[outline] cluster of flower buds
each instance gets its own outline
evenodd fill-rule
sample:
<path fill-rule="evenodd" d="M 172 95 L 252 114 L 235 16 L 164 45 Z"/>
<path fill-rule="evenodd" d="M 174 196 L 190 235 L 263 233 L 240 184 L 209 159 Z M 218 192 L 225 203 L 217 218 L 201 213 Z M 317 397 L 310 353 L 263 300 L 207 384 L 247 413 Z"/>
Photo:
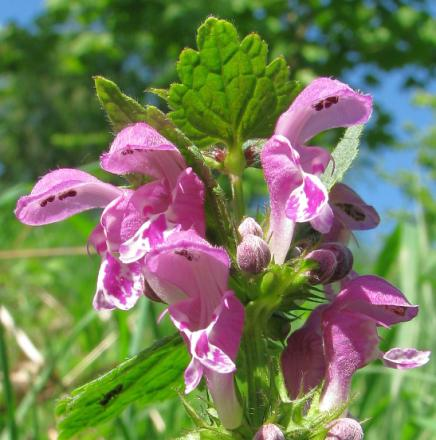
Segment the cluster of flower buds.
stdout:
<path fill-rule="evenodd" d="M 146 184 L 124 188 L 105 183 L 86 173 L 75 169 L 58 169 L 42 177 L 29 194 L 19 199 L 15 213 L 20 221 L 29 225 L 42 225 L 56 222 L 91 208 L 103 208 L 100 220 L 88 240 L 102 260 L 93 305 L 98 310 L 117 309 L 128 310 L 144 295 L 167 304 L 169 316 L 187 344 L 191 360 L 185 372 L 186 393 L 193 391 L 204 377 L 223 426 L 230 430 L 238 428 L 242 421 L 244 407 L 249 415 L 254 409 L 239 401 L 234 378 L 237 368 L 236 361 L 244 328 L 244 320 L 250 298 L 243 292 L 229 290 L 231 259 L 226 249 L 207 242 L 204 208 L 205 191 L 203 182 L 187 164 L 176 146 L 147 124 L 140 122 L 126 127 L 117 134 L 108 152 L 101 156 L 101 166 L 105 171 L 130 178 L 139 175 Z M 347 246 L 351 231 L 374 228 L 380 222 L 376 211 L 344 184 L 337 183 L 329 192 L 320 178 L 331 160 L 331 154 L 324 148 L 305 145 L 315 135 L 327 129 L 366 123 L 371 114 L 372 101 L 369 96 L 358 93 L 339 81 L 328 78 L 319 78 L 306 87 L 279 119 L 273 135 L 263 146 L 260 158 L 270 198 L 269 230 L 265 233 L 253 218 L 247 217 L 239 226 L 240 241 L 237 250 L 235 269 L 253 283 L 272 267 L 292 267 L 292 258 L 287 257 L 294 246 L 294 231 L 298 223 L 307 223 L 320 234 L 318 242 L 303 250 L 298 258 L 307 263 L 306 288 L 321 284 L 326 293 L 326 301 L 314 309 L 303 326 L 290 334 L 281 355 L 281 364 L 289 396 L 293 400 L 321 386 L 320 409 L 327 412 L 346 404 L 349 398 L 352 375 L 372 360 L 381 359 L 386 366 L 399 369 L 416 367 L 428 362 L 429 352 L 395 348 L 383 354 L 379 349 L 378 326 L 388 327 L 415 318 L 419 306 L 410 304 L 402 293 L 386 281 L 374 276 L 360 276 L 352 271 L 353 257 Z M 325 427 L 328 439 L 362 439 L 361 426 L 352 419 L 342 418 Z M 255 439 L 277 440 L 287 438 L 275 424 L 250 426 Z M 271 291 L 262 296 L 263 306 L 277 293 Z M 262 308 L 274 314 L 272 306 Z M 253 372 L 244 371 L 245 378 Z"/>

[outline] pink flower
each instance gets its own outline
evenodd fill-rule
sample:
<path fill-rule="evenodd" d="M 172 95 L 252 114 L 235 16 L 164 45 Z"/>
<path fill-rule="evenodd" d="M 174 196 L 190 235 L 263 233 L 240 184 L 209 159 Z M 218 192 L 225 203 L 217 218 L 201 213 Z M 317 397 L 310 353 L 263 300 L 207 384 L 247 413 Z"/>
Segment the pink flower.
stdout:
<path fill-rule="evenodd" d="M 169 304 L 168 311 L 172 321 L 184 337 L 191 355 L 191 361 L 185 372 L 186 394 L 196 388 L 204 375 L 208 386 L 223 425 L 230 429 L 236 428 L 241 423 L 242 411 L 235 392 L 233 374 L 236 369 L 235 362 L 240 342 L 244 319 L 244 308 L 232 291 L 228 290 L 228 281 L 230 262 L 226 250 L 212 246 L 193 231 L 184 231 L 171 234 L 164 244 L 152 249 L 145 260 L 145 276 L 153 291 L 165 302 Z"/>
<path fill-rule="evenodd" d="M 204 197 L 203 184 L 192 170 L 188 168 L 180 174 L 175 187 L 171 190 L 166 181 L 157 181 L 146 184 L 134 191 L 127 191 L 109 204 L 103 212 L 99 226 L 104 234 L 104 241 L 95 240 L 93 234 L 90 241 L 103 259 L 99 274 L 94 302 L 96 310 L 118 308 L 126 310 L 132 307 L 144 291 L 143 258 L 149 251 L 161 243 L 174 231 L 194 228 L 198 234 L 204 235 L 204 218 L 203 205 Z"/>
<path fill-rule="evenodd" d="M 325 187 L 315 174 L 306 173 L 303 169 L 298 152 L 292 147 L 288 139 L 279 135 L 274 135 L 265 145 L 261 153 L 261 159 L 265 177 L 269 189 L 271 210 L 270 217 L 270 227 L 268 235 L 272 254 L 276 263 L 280 264 L 284 261 L 292 239 L 295 222 L 305 222 L 310 221 L 313 227 L 323 233 L 328 232 L 333 221 L 333 214 L 328 202 L 328 194 Z"/>
<path fill-rule="evenodd" d="M 351 231 L 358 230 L 366 230 L 374 228 L 379 224 L 380 218 L 373 206 L 368 205 L 360 198 L 358 194 L 345 184 L 339 183 L 334 185 L 329 194 L 329 202 L 334 214 L 334 220 L 330 231 L 322 237 L 324 241 L 339 241 L 344 243 L 348 242 Z"/>
<path fill-rule="evenodd" d="M 375 276 L 360 276 L 347 282 L 342 290 L 330 304 L 322 305 L 315 309 L 303 327 L 292 334 L 287 341 L 287 346 L 282 356 L 282 366 L 287 387 L 291 398 L 296 398 L 299 393 L 303 393 L 325 381 L 320 404 L 321 409 L 326 411 L 345 403 L 349 397 L 349 393 L 352 376 L 356 370 L 362 368 L 372 360 L 382 359 L 385 365 L 392 368 L 414 368 L 425 364 L 429 359 L 430 352 L 421 352 L 417 350 L 396 348 L 383 353 L 378 349 L 379 339 L 377 332 L 377 326 L 389 327 L 397 323 L 411 320 L 418 312 L 418 306 L 411 305 L 400 291 L 386 281 Z"/>
<path fill-rule="evenodd" d="M 327 129 L 337 127 L 346 127 L 366 122 L 371 114 L 372 101 L 369 96 L 359 94 L 343 83 L 327 78 L 319 78 L 306 87 L 286 112 L 281 115 L 277 124 L 274 135 L 265 145 L 261 154 L 261 160 L 271 199 L 271 209 L 269 237 L 271 241 L 271 249 L 276 263 L 283 263 L 291 242 L 295 223 L 310 221 L 313 227 L 322 233 L 328 233 L 333 223 L 333 214 L 328 202 L 327 190 L 318 177 L 325 169 L 330 159 L 330 154 L 322 148 L 305 146 L 305 143 L 317 134 Z"/>
<path fill-rule="evenodd" d="M 29 195 L 21 197 L 17 203 L 15 214 L 21 222 L 30 225 L 42 225 L 61 221 L 77 213 L 94 208 L 104 208 L 100 223 L 91 234 L 89 241 L 102 258 L 94 304 L 95 309 L 109 309 L 118 308 L 126 310 L 132 307 L 143 293 L 146 286 L 141 263 L 137 257 L 134 261 L 121 262 L 118 257 L 122 244 L 132 238 L 139 230 L 141 235 L 141 243 L 146 243 L 147 248 L 141 255 L 162 241 L 173 230 L 194 228 L 199 234 L 204 235 L 204 224 L 203 203 L 204 195 L 203 184 L 190 168 L 184 170 L 184 161 L 177 149 L 153 129 L 144 123 L 139 123 L 122 130 L 116 137 L 109 153 L 103 156 L 102 162 L 106 169 L 117 170 L 121 173 L 149 173 L 154 177 L 161 179 L 142 186 L 136 190 L 122 189 L 103 182 L 84 172 L 73 169 L 61 169 L 48 173 L 39 180 Z M 132 149 L 136 152 L 126 154 L 129 158 L 133 153 L 137 156 L 135 161 L 123 159 L 123 153 Z"/>

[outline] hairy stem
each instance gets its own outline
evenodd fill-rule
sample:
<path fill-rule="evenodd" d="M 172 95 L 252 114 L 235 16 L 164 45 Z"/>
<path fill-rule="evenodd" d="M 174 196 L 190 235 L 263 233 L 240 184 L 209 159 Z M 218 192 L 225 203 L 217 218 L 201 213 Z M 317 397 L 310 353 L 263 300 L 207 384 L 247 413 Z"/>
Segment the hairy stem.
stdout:
<path fill-rule="evenodd" d="M 245 210 L 243 190 L 242 177 L 237 175 L 231 175 L 230 180 L 232 192 L 232 199 L 234 212 L 234 216 L 236 225 L 238 225 L 242 219 L 244 215 Z"/>

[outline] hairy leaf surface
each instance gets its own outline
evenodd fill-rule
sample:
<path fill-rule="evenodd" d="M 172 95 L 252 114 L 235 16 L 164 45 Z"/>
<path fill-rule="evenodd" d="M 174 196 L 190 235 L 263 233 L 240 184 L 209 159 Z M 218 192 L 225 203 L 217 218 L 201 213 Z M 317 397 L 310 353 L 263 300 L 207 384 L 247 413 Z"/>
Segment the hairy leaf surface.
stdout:
<path fill-rule="evenodd" d="M 114 418 L 130 404 L 136 402 L 142 406 L 176 397 L 183 385 L 183 372 L 189 362 L 189 355 L 179 335 L 161 339 L 149 348 L 124 362 L 104 375 L 76 389 L 58 402 L 56 410 L 61 419 L 59 425 L 60 439 L 67 439 L 87 427 L 91 427 Z"/>
<path fill-rule="evenodd" d="M 296 83 L 288 79 L 289 72 L 284 58 L 280 57 L 267 64 L 267 45 L 256 33 L 249 34 L 241 42 L 234 26 L 229 22 L 211 17 L 198 29 L 197 40 L 198 51 L 186 49 L 181 53 L 177 66 L 177 70 L 181 83 L 172 84 L 169 90 L 168 102 L 172 110 L 170 117 L 179 128 L 200 147 L 218 143 L 223 143 L 230 147 L 239 146 L 248 138 L 265 137 L 271 135 L 277 118 L 290 103 L 296 90 Z"/>

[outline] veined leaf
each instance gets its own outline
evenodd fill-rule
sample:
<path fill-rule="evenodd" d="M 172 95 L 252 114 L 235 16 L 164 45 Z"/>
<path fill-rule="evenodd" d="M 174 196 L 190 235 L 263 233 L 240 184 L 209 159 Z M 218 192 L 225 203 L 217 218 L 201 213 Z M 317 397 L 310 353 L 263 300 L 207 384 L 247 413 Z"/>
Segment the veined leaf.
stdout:
<path fill-rule="evenodd" d="M 181 53 L 177 66 L 177 70 L 181 83 L 172 84 L 169 90 L 168 103 L 172 110 L 170 117 L 181 130 L 200 147 L 216 143 L 223 143 L 230 147 L 240 147 L 245 140 L 252 138 L 267 137 L 271 134 L 277 118 L 289 105 L 296 90 L 296 83 L 288 79 L 289 73 L 284 58 L 278 58 L 267 65 L 267 45 L 256 33 L 249 34 L 241 42 L 235 28 L 231 23 L 211 17 L 199 28 L 197 36 L 198 51 L 186 49 Z"/>
<path fill-rule="evenodd" d="M 358 125 L 347 128 L 342 139 L 341 139 L 332 153 L 332 159 L 330 162 L 321 178 L 321 179 L 329 191 L 335 183 L 342 181 L 345 174 L 352 164 L 352 163 L 357 156 L 360 139 L 364 125 Z"/>
<path fill-rule="evenodd" d="M 115 417 L 129 405 L 134 402 L 144 405 L 163 401 L 176 396 L 183 383 L 183 372 L 189 360 L 188 352 L 180 337 L 177 335 L 160 340 L 149 348 L 121 364 L 101 377 L 78 388 L 58 402 L 56 412 L 61 418 L 59 425 L 59 439 L 67 439 L 87 427 L 92 427 Z"/>

